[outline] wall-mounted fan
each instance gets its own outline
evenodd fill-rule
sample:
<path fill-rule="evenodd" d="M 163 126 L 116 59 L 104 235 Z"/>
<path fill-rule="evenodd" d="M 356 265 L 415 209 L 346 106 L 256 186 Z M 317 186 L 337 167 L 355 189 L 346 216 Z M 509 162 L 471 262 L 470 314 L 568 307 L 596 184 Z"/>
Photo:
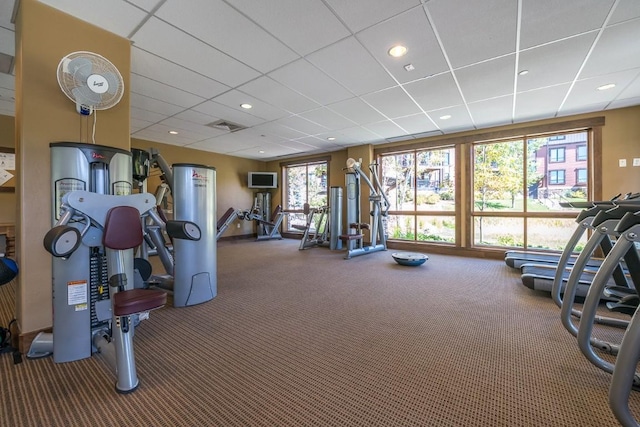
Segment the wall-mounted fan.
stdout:
<path fill-rule="evenodd" d="M 68 98 L 75 102 L 78 113 L 89 116 L 94 110 L 102 110 L 110 108 L 117 104 L 122 97 L 124 90 L 123 78 L 118 70 L 110 61 L 98 54 L 84 51 L 77 51 L 69 54 L 62 58 L 58 66 L 57 73 L 58 82 L 62 90 Z"/>

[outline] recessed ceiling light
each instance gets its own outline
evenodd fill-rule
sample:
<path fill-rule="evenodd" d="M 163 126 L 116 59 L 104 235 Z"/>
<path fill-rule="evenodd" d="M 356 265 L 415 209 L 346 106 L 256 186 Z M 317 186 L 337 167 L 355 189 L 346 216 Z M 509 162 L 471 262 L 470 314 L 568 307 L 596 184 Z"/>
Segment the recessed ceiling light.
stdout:
<path fill-rule="evenodd" d="M 266 152 L 264 150 L 260 150 L 259 152 L 260 154 L 264 154 Z"/>
<path fill-rule="evenodd" d="M 170 134 L 175 135 L 179 134 L 178 133 L 178 131 L 171 130 L 167 132 Z"/>
<path fill-rule="evenodd" d="M 527 70 L 522 70 L 517 74 L 521 76 L 528 74 L 530 72 Z"/>
<path fill-rule="evenodd" d="M 404 56 L 407 52 L 407 48 L 404 46 L 400 45 L 396 45 L 389 49 L 388 54 L 393 57 L 399 57 Z"/>
<path fill-rule="evenodd" d="M 442 120 L 447 120 L 451 118 L 453 116 L 449 115 L 445 115 L 438 117 Z"/>
<path fill-rule="evenodd" d="M 327 137 L 327 140 L 332 141 L 333 141 L 337 138 L 333 137 Z"/>
<path fill-rule="evenodd" d="M 246 109 L 251 109 L 252 107 L 252 105 L 247 103 L 240 104 L 241 108 Z"/>
<path fill-rule="evenodd" d="M 597 90 L 603 91 L 601 90 L 607 90 L 615 87 L 616 85 L 612 83 L 608 84 L 607 84 L 597 87 Z"/>

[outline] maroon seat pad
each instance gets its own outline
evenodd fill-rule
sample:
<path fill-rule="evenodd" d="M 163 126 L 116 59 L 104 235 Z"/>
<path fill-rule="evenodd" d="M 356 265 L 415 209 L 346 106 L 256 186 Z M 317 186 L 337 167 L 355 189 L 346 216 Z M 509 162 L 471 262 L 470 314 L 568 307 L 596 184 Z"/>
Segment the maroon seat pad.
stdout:
<path fill-rule="evenodd" d="M 113 297 L 114 301 L 113 309 L 116 316 L 124 316 L 160 308 L 166 304 L 167 296 L 165 292 L 159 290 L 145 289 L 133 289 L 116 293 Z"/>

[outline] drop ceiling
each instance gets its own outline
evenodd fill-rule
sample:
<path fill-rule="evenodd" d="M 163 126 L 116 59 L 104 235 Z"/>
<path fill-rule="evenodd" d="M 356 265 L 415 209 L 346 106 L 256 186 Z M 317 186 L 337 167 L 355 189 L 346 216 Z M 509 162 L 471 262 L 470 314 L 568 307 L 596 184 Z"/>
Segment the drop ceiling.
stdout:
<path fill-rule="evenodd" d="M 640 105 L 640 1 L 634 0 L 243 0 L 41 0 L 45 4 L 131 40 L 131 137 L 263 161 L 333 151 L 354 145 L 386 143 L 528 121 Z M 15 55 L 13 1 L 0 2 L 0 57 L 6 61 Z M 14 115 L 15 82 L 8 65 L 0 73 L 0 114 Z M 396 43 L 408 47 L 407 55 L 395 59 L 386 52 Z M 207 125 L 220 121 L 241 126 L 237 131 Z M 614 83 L 612 90 L 596 90 L 602 85 Z M 249 110 L 240 107 L 244 102 L 253 105 Z"/>

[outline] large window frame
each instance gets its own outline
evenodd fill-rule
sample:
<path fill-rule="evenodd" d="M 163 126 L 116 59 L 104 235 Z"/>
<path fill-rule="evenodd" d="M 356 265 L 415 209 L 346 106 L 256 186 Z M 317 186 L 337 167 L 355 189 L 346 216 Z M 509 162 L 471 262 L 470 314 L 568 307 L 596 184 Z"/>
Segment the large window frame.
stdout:
<path fill-rule="evenodd" d="M 549 140 L 563 141 L 562 134 L 578 131 L 585 131 L 589 132 L 588 163 L 588 200 L 602 200 L 604 196 L 602 192 L 602 132 L 605 121 L 604 115 L 549 123 L 517 126 L 506 129 L 492 129 L 436 138 L 432 137 L 404 143 L 384 146 L 374 147 L 374 156 L 378 159 L 382 155 L 449 145 L 455 146 L 456 184 L 456 246 L 450 250 L 446 247 L 428 242 L 413 242 L 399 241 L 389 238 L 390 247 L 419 250 L 416 246 L 437 246 L 437 251 L 444 253 L 461 253 L 476 254 L 484 252 L 497 255 L 504 253 L 504 247 L 486 246 L 478 246 L 474 244 L 474 222 L 471 172 L 473 144 L 478 142 L 537 136 L 558 136 Z M 542 214 L 536 212 L 518 213 L 527 228 L 527 221 L 537 221 Z M 575 219 L 575 211 L 556 212 L 559 219 L 569 224 Z M 492 216 L 508 218 L 514 213 L 491 212 Z M 567 152 L 565 156 L 573 157 L 571 152 Z"/>
<path fill-rule="evenodd" d="M 387 217 L 387 228 L 388 238 L 408 242 L 424 242 L 451 245 L 455 245 L 458 239 L 456 211 L 457 176 L 456 147 L 449 144 L 378 155 L 377 161 L 380 166 L 380 172 L 383 189 L 391 204 Z"/>
<path fill-rule="evenodd" d="M 321 157 L 289 162 L 284 162 L 280 164 L 282 171 L 282 192 L 283 210 L 287 212 L 283 224 L 283 230 L 288 233 L 303 233 L 300 227 L 306 223 L 306 217 L 304 209 L 304 203 L 309 204 L 310 207 L 320 207 L 328 205 L 328 194 L 330 178 L 329 175 L 329 168 L 330 156 Z M 296 178 L 295 188 L 290 188 L 291 174 L 296 173 Z M 314 176 L 319 171 L 321 175 L 314 182 L 310 182 L 311 170 Z"/>

